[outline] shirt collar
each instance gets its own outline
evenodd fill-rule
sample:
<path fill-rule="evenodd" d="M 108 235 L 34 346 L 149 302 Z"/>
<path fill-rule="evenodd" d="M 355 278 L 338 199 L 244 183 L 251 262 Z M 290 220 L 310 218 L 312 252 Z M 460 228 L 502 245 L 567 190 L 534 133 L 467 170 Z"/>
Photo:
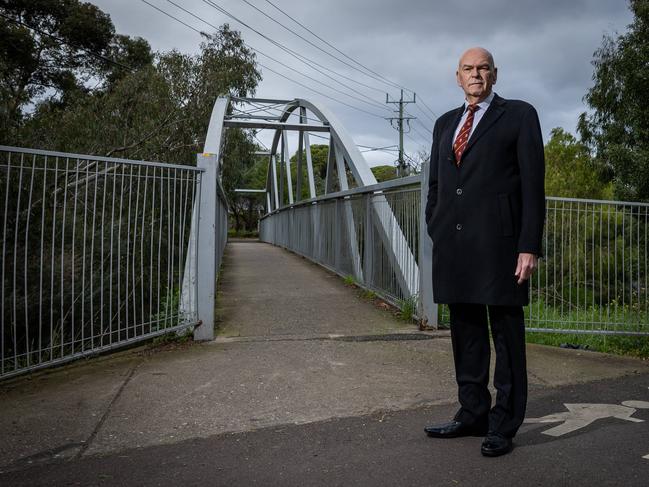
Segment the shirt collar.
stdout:
<path fill-rule="evenodd" d="M 492 91 L 487 98 L 485 98 L 482 102 L 478 103 L 478 105 L 483 112 L 488 108 L 490 104 L 493 100 L 496 94 Z M 464 106 L 464 111 L 465 113 L 469 104 L 465 99 Z"/>

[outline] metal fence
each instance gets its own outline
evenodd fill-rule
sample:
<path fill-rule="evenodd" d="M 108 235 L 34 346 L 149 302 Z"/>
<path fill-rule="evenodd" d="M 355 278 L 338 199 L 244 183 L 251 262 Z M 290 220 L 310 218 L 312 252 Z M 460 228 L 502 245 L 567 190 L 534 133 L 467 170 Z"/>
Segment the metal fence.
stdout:
<path fill-rule="evenodd" d="M 546 199 L 546 222 L 544 238 L 544 257 L 531 283 L 530 304 L 527 310 L 529 330 L 629 334 L 649 334 L 649 269 L 648 264 L 649 204 L 625 202 L 551 198 Z"/>
<path fill-rule="evenodd" d="M 0 244 L 2 248 L 0 275 L 0 377 L 4 378 L 29 370 L 59 363 L 193 325 L 197 320 L 195 312 L 179 312 L 180 291 L 188 253 L 196 253 L 196 238 L 190 246 L 190 228 L 199 215 L 192 209 L 200 191 L 202 170 L 194 167 L 24 149 L 0 146 Z M 188 298 L 195 301 L 197 294 L 195 288 Z"/>
<path fill-rule="evenodd" d="M 359 285 L 374 292 L 393 304 L 413 307 L 415 314 L 419 292 L 419 241 L 420 197 L 419 178 L 415 176 L 401 181 L 392 181 L 367 188 L 358 188 L 318 198 L 294 205 L 267 215 L 260 222 L 260 240 L 284 247 L 317 263 L 345 277 L 352 276 Z"/>
<path fill-rule="evenodd" d="M 530 304 L 526 309 L 527 330 L 532 331 L 642 335 L 649 335 L 649 204 L 547 197 L 546 202 L 547 212 L 544 239 L 544 255 L 531 281 Z M 426 293 L 423 282 L 429 269 L 416 270 L 422 259 L 420 232 L 421 196 L 419 183 L 411 177 L 402 183 L 394 181 L 382 191 L 356 189 L 286 207 L 266 216 L 260 223 L 260 240 L 280 245 L 312 260 L 344 276 L 352 275 L 362 285 L 401 307 L 421 302 L 421 295 Z M 448 324 L 448 308 L 439 306 L 438 323 Z M 404 283 L 404 279 L 420 279 L 417 283 Z M 351 212 L 353 219 L 346 219 L 346 211 Z"/>

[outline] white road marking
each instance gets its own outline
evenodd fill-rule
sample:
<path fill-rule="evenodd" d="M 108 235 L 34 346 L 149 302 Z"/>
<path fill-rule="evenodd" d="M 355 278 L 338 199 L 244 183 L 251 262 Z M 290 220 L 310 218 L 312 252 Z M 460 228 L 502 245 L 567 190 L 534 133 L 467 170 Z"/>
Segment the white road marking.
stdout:
<path fill-rule="evenodd" d="M 622 405 L 608 404 L 563 404 L 569 411 L 552 414 L 537 418 L 526 418 L 525 423 L 544 423 L 563 422 L 561 424 L 542 432 L 543 434 L 556 437 L 570 433 L 585 427 L 599 419 L 614 418 L 637 423 L 644 422 L 644 420 L 631 417 L 638 409 L 649 409 L 649 402 L 641 401 L 625 401 Z"/>

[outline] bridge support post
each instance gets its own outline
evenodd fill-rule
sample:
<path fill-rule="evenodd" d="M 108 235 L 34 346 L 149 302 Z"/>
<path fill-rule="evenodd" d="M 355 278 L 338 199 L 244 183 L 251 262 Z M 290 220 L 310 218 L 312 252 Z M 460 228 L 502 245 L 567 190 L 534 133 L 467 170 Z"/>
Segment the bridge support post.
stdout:
<path fill-rule="evenodd" d="M 431 327 L 437 328 L 438 324 L 438 305 L 434 303 L 432 284 L 432 250 L 433 244 L 428 233 L 425 218 L 425 211 L 428 189 L 429 167 L 428 163 L 422 163 L 421 180 L 420 221 L 419 244 L 419 275 L 420 283 L 419 288 L 420 316 L 423 322 Z"/>
<path fill-rule="evenodd" d="M 197 269 L 197 316 L 201 325 L 194 330 L 194 340 L 214 340 L 214 316 L 217 268 L 218 228 L 217 213 L 220 208 L 218 199 L 217 186 L 218 154 L 198 154 L 197 159 L 197 167 L 206 170 L 202 173 L 201 182 L 199 208 L 198 234 Z"/>

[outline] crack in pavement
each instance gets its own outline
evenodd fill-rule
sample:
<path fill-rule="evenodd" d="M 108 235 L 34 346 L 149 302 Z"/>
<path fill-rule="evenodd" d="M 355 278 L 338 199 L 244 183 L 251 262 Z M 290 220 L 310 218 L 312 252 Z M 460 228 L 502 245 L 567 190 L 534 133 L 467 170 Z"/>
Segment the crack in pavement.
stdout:
<path fill-rule="evenodd" d="M 74 458 L 77 459 L 83 456 L 97 436 L 99 431 L 105 422 L 114 405 L 120 397 L 125 388 L 133 377 L 135 372 L 142 364 L 145 361 L 143 360 L 132 366 L 127 376 L 110 402 L 104 413 L 91 433 L 87 440 L 85 440 Z"/>

